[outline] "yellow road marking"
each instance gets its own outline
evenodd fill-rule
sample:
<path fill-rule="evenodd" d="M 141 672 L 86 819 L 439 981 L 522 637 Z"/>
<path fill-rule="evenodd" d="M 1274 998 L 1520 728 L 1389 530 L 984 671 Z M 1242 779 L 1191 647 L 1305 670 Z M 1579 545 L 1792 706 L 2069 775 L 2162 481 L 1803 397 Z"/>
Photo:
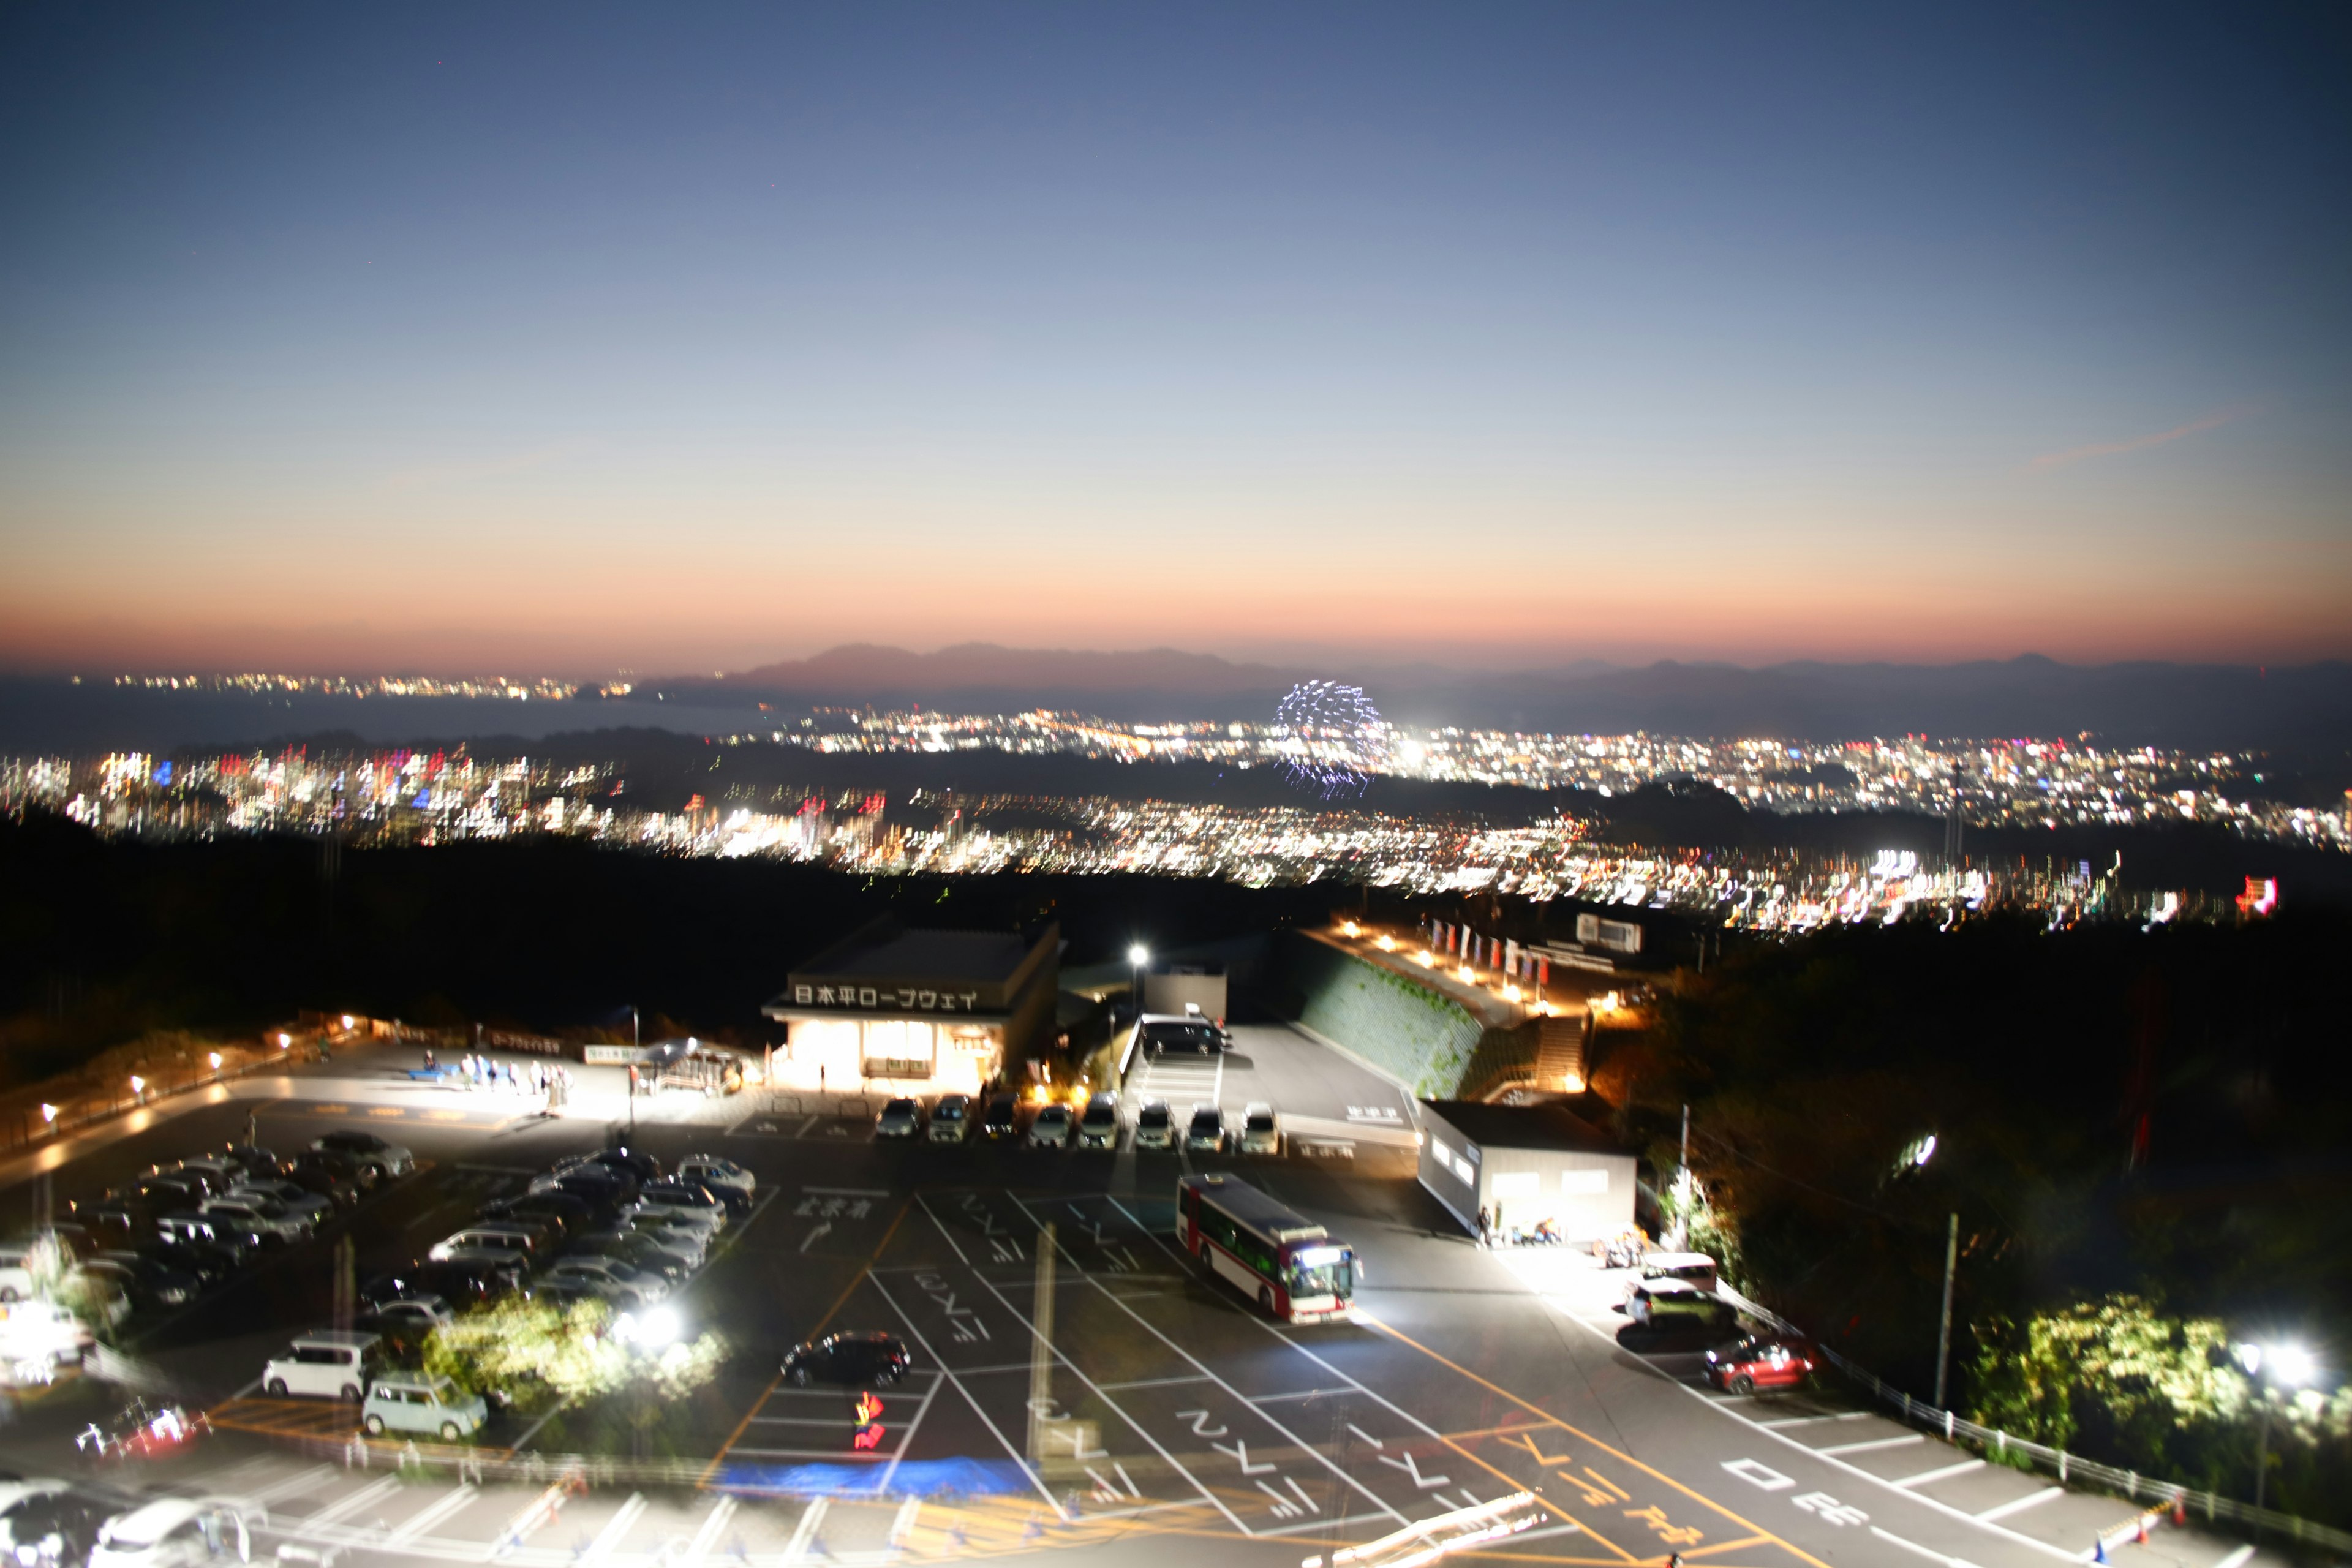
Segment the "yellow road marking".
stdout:
<path fill-rule="evenodd" d="M 1686 1559 L 1709 1556 L 1715 1553 L 1739 1549 L 1767 1542 L 1769 1538 L 1759 1535 L 1717 1543 L 1712 1546 L 1686 1551 L 1682 1555 Z"/>
<path fill-rule="evenodd" d="M 1640 1471 L 1817 1568 L 1828 1568 L 1828 1564 L 1687 1486 L 1600 1440 L 1424 1345 L 1385 1322 L 1367 1315 L 1361 1320 L 1374 1328 L 1535 1415 L 1544 1423 L 1570 1434 Z"/>

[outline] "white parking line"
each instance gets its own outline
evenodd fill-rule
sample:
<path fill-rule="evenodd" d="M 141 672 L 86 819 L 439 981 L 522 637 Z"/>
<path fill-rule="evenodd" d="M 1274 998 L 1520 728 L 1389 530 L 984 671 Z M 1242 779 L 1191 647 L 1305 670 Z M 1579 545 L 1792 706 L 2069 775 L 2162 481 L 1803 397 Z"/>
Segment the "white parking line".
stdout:
<path fill-rule="evenodd" d="M 818 1528 L 828 1508 L 828 1500 L 822 1496 L 811 1500 L 794 1528 L 782 1553 L 782 1561 L 788 1563 L 800 1562 L 814 1539 Z"/>
<path fill-rule="evenodd" d="M 1895 1486 L 1909 1489 L 1986 1468 L 1987 1461 L 1980 1458 L 1970 1458 L 1894 1481 Z M 1985 1517 L 1980 1513 L 1972 1517 L 1981 1520 Z"/>
<path fill-rule="evenodd" d="M 696 1568 L 707 1553 L 722 1528 L 737 1510 L 739 1506 L 735 1498 L 722 1493 L 694 1535 L 677 1568 Z"/>
<path fill-rule="evenodd" d="M 1867 1440 L 1818 1448 L 1811 1451 L 1823 1455 L 1843 1455 L 1924 1443 L 1927 1439 L 1921 1434 L 1907 1434 L 1899 1436 Z"/>
<path fill-rule="evenodd" d="M 1981 1521 L 1999 1520 L 2037 1506 L 2064 1494 L 2064 1487 L 2050 1486 L 2042 1489 L 1979 1511 L 1973 1517 Z"/>
<path fill-rule="evenodd" d="M 1867 1419 L 1874 1413 L 1864 1411 L 1856 1411 L 1838 1414 L 1787 1417 L 1754 1424 L 1764 1429 L 1770 1430 L 1811 1424 Z"/>
<path fill-rule="evenodd" d="M 321 1486 L 337 1473 L 334 1466 L 320 1464 L 254 1492 L 243 1494 L 248 1500 L 265 1505 Z M 268 1457 L 274 1460 L 278 1456 Z"/>
<path fill-rule="evenodd" d="M 419 1510 L 392 1531 L 383 1543 L 385 1550 L 394 1550 L 420 1535 L 433 1525 L 463 1508 L 478 1495 L 478 1489 L 468 1483 L 462 1483 L 450 1493 Z"/>
<path fill-rule="evenodd" d="M 583 1563 L 599 1563 L 609 1554 L 646 1510 L 647 1504 L 642 1493 L 633 1492 L 577 1560 Z"/>
<path fill-rule="evenodd" d="M 397 1474 L 381 1478 L 299 1521 L 304 1527 L 314 1527 L 334 1522 L 373 1504 L 398 1489 L 403 1484 Z"/>

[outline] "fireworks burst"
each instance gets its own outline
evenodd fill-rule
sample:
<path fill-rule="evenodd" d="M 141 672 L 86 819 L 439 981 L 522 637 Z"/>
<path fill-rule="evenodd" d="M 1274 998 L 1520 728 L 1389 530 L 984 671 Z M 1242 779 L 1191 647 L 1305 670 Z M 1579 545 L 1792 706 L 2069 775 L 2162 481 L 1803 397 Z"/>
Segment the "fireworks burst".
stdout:
<path fill-rule="evenodd" d="M 1285 765 L 1297 784 L 1316 789 L 1324 799 L 1360 795 L 1387 757 L 1387 732 L 1382 718 L 1361 689 L 1332 681 L 1312 680 L 1296 685 L 1277 707 L 1276 722 L 1290 732 Z"/>

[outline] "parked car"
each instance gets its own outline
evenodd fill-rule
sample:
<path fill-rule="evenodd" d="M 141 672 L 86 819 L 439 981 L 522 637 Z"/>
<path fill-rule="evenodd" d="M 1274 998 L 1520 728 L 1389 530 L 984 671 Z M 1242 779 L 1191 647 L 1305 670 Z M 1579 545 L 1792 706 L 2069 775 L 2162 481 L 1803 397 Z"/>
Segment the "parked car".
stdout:
<path fill-rule="evenodd" d="M 198 1194 L 198 1200 L 224 1193 L 231 1183 L 226 1165 L 176 1161 L 153 1165 L 142 1174 L 141 1181 L 151 1179 L 169 1180 L 181 1184 Z"/>
<path fill-rule="evenodd" d="M 182 1241 L 159 1237 L 126 1249 L 136 1257 L 196 1276 L 206 1288 L 227 1279 L 242 1267 L 241 1256 L 233 1250 L 204 1243 Z"/>
<path fill-rule="evenodd" d="M 601 1167 L 575 1169 L 562 1174 L 534 1178 L 533 1192 L 556 1192 L 577 1197 L 589 1205 L 591 1217 L 600 1225 L 609 1224 L 612 1217 L 625 1209 L 634 1201 L 640 1184 L 625 1173 Z"/>
<path fill-rule="evenodd" d="M 1733 1308 L 1712 1293 L 1684 1280 L 1666 1279 L 1639 1282 L 1625 1303 L 1626 1315 L 1632 1321 L 1655 1328 L 1727 1328 L 1737 1321 Z"/>
<path fill-rule="evenodd" d="M 379 1325 L 393 1324 L 425 1331 L 453 1321 L 456 1315 L 448 1303 L 438 1296 L 425 1294 L 384 1301 L 368 1315 Z"/>
<path fill-rule="evenodd" d="M 401 1178 L 412 1173 L 415 1166 L 413 1153 L 404 1147 L 392 1143 L 373 1133 L 356 1130 L 341 1130 L 325 1134 L 313 1142 L 312 1150 L 341 1154 L 352 1161 L 360 1173 L 362 1187 L 372 1187 L 383 1181 Z"/>
<path fill-rule="evenodd" d="M 324 1151 L 311 1151 L 299 1156 L 289 1164 L 286 1179 L 331 1202 L 341 1211 L 356 1207 L 363 1194 L 357 1165 L 342 1155 Z"/>
<path fill-rule="evenodd" d="M 1745 1394 L 1762 1389 L 1802 1388 L 1809 1384 L 1819 1364 L 1811 1346 L 1801 1340 L 1777 1335 L 1757 1335 L 1745 1338 L 1730 1346 L 1706 1352 L 1705 1374 L 1710 1384 L 1733 1394 Z"/>
<path fill-rule="evenodd" d="M 754 1173 L 730 1159 L 712 1153 L 692 1153 L 678 1162 L 676 1173 L 679 1178 L 697 1182 L 725 1199 L 730 1192 L 740 1193 L 747 1209 L 756 1190 L 757 1183 Z"/>
<path fill-rule="evenodd" d="M 625 1171 L 641 1183 L 662 1180 L 667 1173 L 661 1161 L 648 1153 L 622 1146 L 599 1152 L 587 1157 L 588 1162 L 611 1169 Z"/>
<path fill-rule="evenodd" d="M 877 1138 L 916 1138 L 922 1130 L 922 1114 L 919 1103 L 910 1098 L 899 1097 L 887 1101 L 877 1117 L 876 1131 Z"/>
<path fill-rule="evenodd" d="M 252 1263 L 263 1247 L 261 1235 L 233 1216 L 188 1212 L 161 1215 L 154 1221 L 158 1234 L 166 1239 L 204 1243 L 225 1248 L 238 1260 L 239 1268 Z"/>
<path fill-rule="evenodd" d="M 1133 1146 L 1138 1149 L 1167 1150 L 1173 1147 L 1176 1140 L 1171 1110 L 1165 1100 L 1154 1100 L 1143 1102 L 1138 1112 Z"/>
<path fill-rule="evenodd" d="M 677 1214 L 660 1210 L 641 1210 L 624 1215 L 613 1230 L 648 1237 L 666 1248 L 689 1259 L 689 1268 L 698 1268 L 709 1251 L 714 1234 L 703 1224 Z"/>
<path fill-rule="evenodd" d="M 99 1529 L 88 1558 L 88 1568 L 194 1568 L 231 1559 L 243 1563 L 251 1560 L 252 1541 L 245 1510 L 227 1500 L 168 1498 L 152 1501 L 106 1521 Z"/>
<path fill-rule="evenodd" d="M 1220 1152 L 1226 1146 L 1227 1135 L 1223 1114 L 1220 1107 L 1209 1104 L 1197 1104 L 1192 1108 L 1184 1140 L 1184 1148 L 1189 1151 Z"/>
<path fill-rule="evenodd" d="M 262 1383 L 264 1392 L 276 1398 L 295 1395 L 334 1398 L 358 1404 L 380 1362 L 377 1334 L 321 1329 L 295 1338 L 286 1350 L 265 1363 Z"/>
<path fill-rule="evenodd" d="M 1626 1293 L 1629 1299 L 1641 1281 L 1671 1279 L 1685 1281 L 1711 1293 L 1717 1289 L 1718 1272 L 1716 1259 L 1706 1254 L 1685 1252 L 1655 1252 L 1647 1254 L 1642 1260 L 1640 1279 L 1627 1283 Z"/>
<path fill-rule="evenodd" d="M 0 1303 L 9 1303 L 32 1298 L 39 1288 L 32 1246 L 23 1243 L 10 1243 L 0 1247 Z"/>
<path fill-rule="evenodd" d="M 283 1177 L 288 1166 L 273 1151 L 250 1144 L 230 1144 L 222 1151 L 222 1157 L 235 1164 L 249 1179 L 271 1179 Z"/>
<path fill-rule="evenodd" d="M 671 1249 L 651 1235 L 630 1229 L 595 1233 L 581 1239 L 574 1255 L 615 1258 L 638 1269 L 656 1275 L 674 1287 L 692 1274 L 695 1265 L 683 1253 Z"/>
<path fill-rule="evenodd" d="M 289 1178 L 279 1176 L 247 1177 L 231 1189 L 228 1195 L 232 1198 L 252 1196 L 272 1200 L 308 1218 L 314 1229 L 333 1217 L 337 1206 L 331 1197 L 311 1191 Z"/>
<path fill-rule="evenodd" d="M 242 1164 L 224 1155 L 199 1155 L 178 1163 L 173 1169 L 175 1173 L 200 1173 L 216 1194 L 223 1194 L 247 1178 L 248 1173 Z"/>
<path fill-rule="evenodd" d="M 1224 1030 L 1212 1020 L 1197 1016 L 1146 1016 L 1140 1022 L 1139 1032 L 1144 1053 L 1154 1060 L 1168 1053 L 1217 1055 L 1228 1048 L 1229 1039 Z"/>
<path fill-rule="evenodd" d="M 928 1131 L 929 1141 L 940 1143 L 961 1143 L 969 1137 L 971 1131 L 971 1097 L 960 1093 L 951 1093 L 942 1097 L 933 1108 Z"/>
<path fill-rule="evenodd" d="M 483 1220 L 520 1219 L 552 1226 L 558 1246 L 568 1235 L 594 1226 L 595 1206 L 575 1194 L 551 1190 L 493 1201 L 478 1211 Z"/>
<path fill-rule="evenodd" d="M 630 1307 L 656 1304 L 669 1295 L 669 1285 L 658 1276 L 612 1258 L 575 1255 L 558 1261 L 546 1271 L 547 1279 L 557 1281 L 574 1279 L 604 1284 L 613 1289 L 607 1299 Z"/>
<path fill-rule="evenodd" d="M 1092 1097 L 1078 1123 L 1077 1141 L 1080 1148 L 1115 1149 L 1121 1131 L 1118 1098 L 1114 1091 L 1099 1091 Z"/>
<path fill-rule="evenodd" d="M 79 1273 L 127 1303 L 132 1311 L 144 1311 L 181 1305 L 193 1299 L 197 1288 L 194 1277 L 179 1274 L 175 1281 L 159 1286 L 152 1284 L 141 1268 L 152 1269 L 161 1274 L 176 1274 L 152 1264 L 135 1264 L 102 1258 L 93 1258 L 77 1265 Z"/>
<path fill-rule="evenodd" d="M 487 1220 L 441 1237 L 425 1256 L 434 1262 L 448 1262 L 454 1258 L 488 1258 L 495 1262 L 510 1262 L 527 1269 L 546 1261 L 552 1252 L 544 1229 L 524 1229 L 521 1225 L 492 1225 Z"/>
<path fill-rule="evenodd" d="M 992 1096 L 981 1120 L 981 1131 L 982 1137 L 992 1142 L 1014 1138 L 1019 1131 L 1017 1118 L 1018 1099 L 1014 1094 L 1004 1092 Z"/>
<path fill-rule="evenodd" d="M 362 1422 L 369 1435 L 381 1436 L 389 1431 L 435 1436 L 446 1442 L 456 1442 L 477 1434 L 488 1419 L 488 1403 L 478 1395 L 463 1393 L 446 1377 L 402 1373 L 380 1375 L 368 1389 Z"/>
<path fill-rule="evenodd" d="M 714 1233 L 724 1229 L 730 1217 L 726 1206 L 704 1188 L 685 1183 L 665 1182 L 647 1185 L 637 1194 L 635 1210 L 670 1213 L 704 1225 Z"/>
<path fill-rule="evenodd" d="M 309 1239 L 315 1227 L 307 1213 L 298 1212 L 279 1201 L 257 1195 L 240 1196 L 233 1194 L 206 1201 L 200 1213 L 223 1218 L 259 1236 L 265 1245 L 279 1245 Z"/>
<path fill-rule="evenodd" d="M 819 1381 L 860 1386 L 894 1384 L 901 1381 L 911 1367 L 911 1357 L 904 1343 L 887 1332 L 838 1332 L 794 1347 L 783 1359 L 782 1372 L 786 1382 L 799 1387 Z"/>
<path fill-rule="evenodd" d="M 1279 1154 L 1282 1141 L 1276 1113 L 1270 1104 L 1261 1101 L 1248 1103 L 1244 1108 L 1239 1142 L 1240 1151 L 1244 1154 Z"/>
<path fill-rule="evenodd" d="M 193 1300 L 204 1289 L 205 1279 L 194 1270 L 179 1267 L 125 1249 L 101 1249 L 84 1264 L 85 1268 L 106 1265 L 123 1271 L 132 1282 L 129 1289 L 135 1303 L 154 1307 L 174 1307 Z"/>
<path fill-rule="evenodd" d="M 1041 1107 L 1030 1124 L 1028 1142 L 1032 1146 L 1049 1147 L 1066 1147 L 1072 1133 L 1073 1121 L 1067 1106 L 1057 1101 Z"/>

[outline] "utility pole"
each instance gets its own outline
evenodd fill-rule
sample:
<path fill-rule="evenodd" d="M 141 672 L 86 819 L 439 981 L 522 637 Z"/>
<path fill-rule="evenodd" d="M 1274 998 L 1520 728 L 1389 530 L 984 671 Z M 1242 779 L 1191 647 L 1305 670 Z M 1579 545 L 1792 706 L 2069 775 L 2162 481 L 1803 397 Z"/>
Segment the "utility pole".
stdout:
<path fill-rule="evenodd" d="M 1693 1185 L 1688 1166 L 1688 1142 L 1690 1117 L 1689 1106 L 1685 1102 L 1682 1107 L 1681 1131 L 1677 1184 L 1676 1247 L 1678 1250 L 1687 1247 L 1689 1239 L 1688 1214 Z"/>
<path fill-rule="evenodd" d="M 1050 1221 L 1037 1233 L 1033 1314 L 1033 1355 L 1029 1392 L 1028 1455 L 1033 1461 L 1043 1462 L 1049 1414 L 1054 1409 L 1051 1394 L 1055 1302 L 1056 1226 Z"/>
<path fill-rule="evenodd" d="M 1949 1217 L 1945 1279 L 1943 1287 L 1934 1397 L 1932 1403 L 1937 1409 L 1945 1408 L 1957 1259 L 1958 1215 L 1955 1211 Z"/>

